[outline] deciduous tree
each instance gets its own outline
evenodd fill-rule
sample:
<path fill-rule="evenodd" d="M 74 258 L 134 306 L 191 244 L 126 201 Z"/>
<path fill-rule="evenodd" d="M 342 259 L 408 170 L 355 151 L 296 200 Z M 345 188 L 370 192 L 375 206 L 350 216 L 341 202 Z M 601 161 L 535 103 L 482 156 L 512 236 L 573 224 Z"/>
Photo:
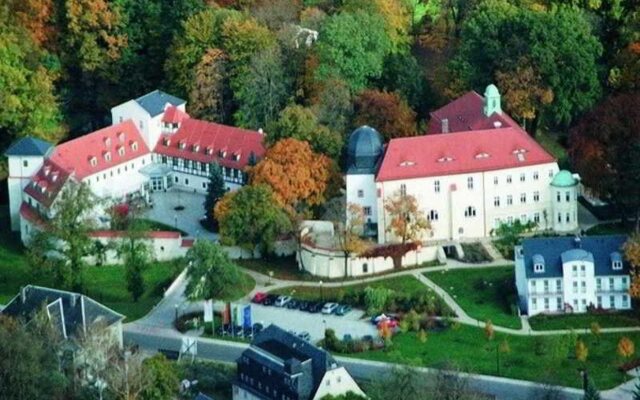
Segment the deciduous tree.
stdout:
<path fill-rule="evenodd" d="M 242 276 L 238 268 L 229 258 L 225 251 L 218 245 L 212 242 L 205 240 L 197 240 L 191 249 L 187 252 L 186 259 L 188 263 L 187 276 L 189 280 L 185 290 L 186 296 L 191 300 L 214 299 L 220 300 L 225 299 L 234 292 L 236 286 L 240 284 Z"/>
<path fill-rule="evenodd" d="M 118 252 L 125 266 L 125 272 L 127 285 L 127 289 L 132 296 L 134 302 L 137 302 L 144 293 L 145 289 L 145 285 L 143 273 L 148 267 L 151 259 L 151 249 L 146 241 L 149 230 L 145 223 L 139 220 L 135 220 L 130 223 L 125 239 L 118 245 Z"/>
<path fill-rule="evenodd" d="M 384 205 L 385 212 L 389 214 L 389 223 L 386 231 L 391 233 L 400 240 L 400 243 L 404 244 L 410 242 L 420 241 L 424 232 L 430 229 L 429 221 L 425 217 L 418 205 L 417 200 L 414 196 L 405 194 L 399 191 L 385 200 Z"/>
<path fill-rule="evenodd" d="M 278 237 L 291 231 L 291 222 L 288 216 L 276 201 L 272 191 L 268 186 L 259 184 L 244 187 L 237 191 L 228 193 L 215 207 L 215 216 L 218 221 L 220 234 L 222 243 L 229 245 L 236 245 L 252 251 L 257 247 L 266 254 L 273 251 L 275 241 Z"/>
<path fill-rule="evenodd" d="M 228 63 L 226 54 L 221 49 L 208 49 L 196 66 L 194 82 L 189 93 L 189 112 L 195 118 L 221 123 L 227 122 L 232 101 L 228 77 Z"/>
<path fill-rule="evenodd" d="M 629 294 L 634 298 L 640 298 L 640 234 L 636 233 L 627 239 L 623 247 L 625 258 L 629 263 L 631 267 L 630 270 L 631 281 L 629 290 Z"/>
<path fill-rule="evenodd" d="M 635 352 L 635 346 L 633 341 L 629 337 L 623 336 L 619 341 L 617 347 L 617 353 L 624 359 L 629 359 Z"/>
<path fill-rule="evenodd" d="M 329 187 L 335 168 L 333 161 L 326 156 L 314 153 L 308 143 L 290 138 L 281 140 L 267 150 L 265 157 L 250 171 L 251 185 L 265 184 L 272 187 L 275 200 L 282 206 L 293 212 L 300 206 L 312 206 L 320 204 L 326 200 L 325 193 Z"/>
<path fill-rule="evenodd" d="M 635 217 L 636 230 L 640 230 L 640 132 L 637 128 L 640 124 L 640 109 L 635 105 L 640 104 L 640 92 L 610 96 L 583 117 L 570 132 L 570 145 L 569 152 L 573 165 L 582 178 L 584 184 L 598 196 L 616 207 L 625 222 L 630 215 Z"/>
<path fill-rule="evenodd" d="M 341 153 L 343 142 L 342 135 L 329 129 L 325 126 L 320 124 L 316 116 L 312 110 L 299 105 L 290 105 L 280 112 L 278 119 L 267 128 L 266 144 L 270 146 L 274 144 L 281 139 L 290 138 L 308 142 L 311 146 L 314 152 L 326 155 L 334 160 L 338 160 Z"/>
<path fill-rule="evenodd" d="M 19 24 L 23 26 L 29 34 L 34 43 L 38 46 L 52 51 L 56 43 L 58 31 L 55 22 L 55 9 L 53 0 L 9 0 L 9 6 Z"/>
<path fill-rule="evenodd" d="M 327 18 L 320 31 L 316 49 L 319 59 L 319 64 L 316 77 L 320 79 L 336 78 L 343 79 L 352 90 L 360 90 L 366 87 L 369 79 L 378 78 L 382 73 L 384 58 L 391 49 L 391 42 L 385 30 L 384 20 L 378 15 L 359 11 L 354 13 L 341 12 Z"/>
<path fill-rule="evenodd" d="M 377 129 L 388 140 L 392 138 L 412 136 L 416 135 L 416 114 L 398 94 L 394 92 L 388 92 L 368 89 L 359 94 L 355 101 L 355 121 L 357 125 L 368 125 Z"/>
<path fill-rule="evenodd" d="M 143 366 L 148 372 L 150 381 L 150 385 L 144 389 L 141 395 L 141 400 L 171 400 L 176 397 L 180 384 L 180 380 L 174 364 L 168 360 L 163 354 L 158 354 L 143 361 Z"/>
<path fill-rule="evenodd" d="M 350 126 L 353 115 L 353 97 L 348 86 L 343 80 L 336 79 L 327 80 L 319 94 L 317 103 L 314 105 L 318 118 L 318 122 L 326 126 L 333 131 L 338 132 L 345 136 L 349 133 L 345 130 Z"/>

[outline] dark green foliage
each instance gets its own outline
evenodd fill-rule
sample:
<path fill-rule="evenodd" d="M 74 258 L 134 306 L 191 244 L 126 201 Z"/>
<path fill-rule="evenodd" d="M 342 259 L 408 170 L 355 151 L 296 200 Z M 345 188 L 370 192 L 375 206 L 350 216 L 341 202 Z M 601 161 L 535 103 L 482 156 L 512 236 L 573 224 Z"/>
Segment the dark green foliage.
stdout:
<path fill-rule="evenodd" d="M 601 398 L 599 391 L 598 391 L 593 382 L 593 381 L 589 380 L 584 394 L 583 400 L 600 400 Z"/>
<path fill-rule="evenodd" d="M 174 399 L 178 391 L 180 383 L 176 367 L 173 363 L 169 362 L 164 355 L 160 354 L 144 360 L 144 366 L 148 373 L 151 382 L 142 393 L 142 400 L 169 400 Z"/>
<path fill-rule="evenodd" d="M 512 223 L 503 223 L 496 229 L 492 231 L 492 234 L 498 238 L 494 243 L 498 251 L 507 259 L 513 259 L 514 253 L 514 246 L 519 244 L 524 234 L 533 230 L 537 225 L 532 221 L 525 223 L 520 222 L 520 220 L 517 220 Z"/>
<path fill-rule="evenodd" d="M 210 164 L 210 171 L 209 180 L 206 197 L 203 205 L 204 207 L 206 218 L 206 223 L 210 229 L 217 230 L 217 221 L 215 220 L 214 211 L 215 206 L 224 195 L 226 191 L 224 180 L 220 166 L 216 163 Z"/>
<path fill-rule="evenodd" d="M 189 265 L 187 272 L 189 279 L 185 292 L 187 297 L 192 300 L 209 299 L 223 299 L 235 292 L 237 286 L 241 285 L 243 277 L 238 268 L 229 258 L 223 249 L 218 245 L 206 240 L 197 240 L 194 245 L 187 253 L 186 259 Z"/>
<path fill-rule="evenodd" d="M 425 118 L 431 106 L 433 106 L 433 97 L 429 92 L 428 82 L 427 82 L 424 69 L 418 64 L 418 60 L 410 53 L 392 53 L 385 60 L 383 73 L 379 83 L 380 88 L 390 92 L 394 91 L 400 93 L 420 118 Z"/>

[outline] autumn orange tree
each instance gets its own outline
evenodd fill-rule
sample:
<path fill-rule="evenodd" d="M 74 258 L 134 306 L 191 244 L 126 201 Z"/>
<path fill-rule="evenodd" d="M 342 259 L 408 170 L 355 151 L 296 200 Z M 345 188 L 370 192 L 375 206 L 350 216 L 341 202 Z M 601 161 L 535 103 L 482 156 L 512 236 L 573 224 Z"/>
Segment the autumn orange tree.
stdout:
<path fill-rule="evenodd" d="M 216 48 L 210 48 L 204 54 L 195 69 L 195 79 L 189 93 L 189 112 L 195 118 L 221 123 L 225 122 L 231 103 L 231 94 L 227 77 L 228 65 L 228 59 L 224 51 Z"/>
<path fill-rule="evenodd" d="M 629 290 L 629 294 L 634 298 L 640 298 L 640 234 L 635 234 L 628 238 L 623 248 L 626 260 L 630 263 L 631 267 L 630 271 L 631 281 Z"/>
<path fill-rule="evenodd" d="M 374 90 L 363 90 L 355 100 L 355 121 L 357 125 L 369 125 L 377 129 L 387 140 L 392 138 L 401 137 L 413 136 L 417 134 L 416 125 L 416 113 L 411 109 L 407 103 L 398 93 Z"/>
<path fill-rule="evenodd" d="M 634 342 L 630 339 L 624 335 L 619 341 L 617 347 L 617 352 L 623 359 L 627 359 L 631 357 L 635 352 L 635 347 Z"/>
<path fill-rule="evenodd" d="M 415 242 L 420 240 L 424 232 L 430 229 L 430 223 L 425 217 L 423 212 L 419 208 L 417 200 L 414 196 L 405 194 L 399 191 L 384 201 L 384 208 L 390 219 L 386 231 L 391 233 L 398 238 L 402 244 L 409 242 Z"/>
<path fill-rule="evenodd" d="M 273 189 L 275 200 L 283 207 L 293 214 L 309 206 L 315 206 L 323 203 L 331 182 L 336 171 L 336 167 L 333 161 L 327 157 L 313 152 L 308 142 L 288 138 L 277 142 L 274 146 L 268 149 L 263 160 L 250 170 L 250 181 L 251 185 L 266 184 Z"/>

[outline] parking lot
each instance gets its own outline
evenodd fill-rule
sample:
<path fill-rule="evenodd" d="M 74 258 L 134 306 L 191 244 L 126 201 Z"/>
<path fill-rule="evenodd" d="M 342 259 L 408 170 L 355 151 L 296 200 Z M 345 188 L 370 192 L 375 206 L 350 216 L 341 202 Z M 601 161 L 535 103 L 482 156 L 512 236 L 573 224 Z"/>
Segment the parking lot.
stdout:
<path fill-rule="evenodd" d="M 261 323 L 266 327 L 270 324 L 276 324 L 282 328 L 287 330 L 291 330 L 297 333 L 305 331 L 309 333 L 313 342 L 320 340 L 324 337 L 324 332 L 325 328 L 330 328 L 334 330 L 338 338 L 342 339 L 345 334 L 349 334 L 355 339 L 368 335 L 377 336 L 377 331 L 375 326 L 369 322 L 369 319 L 362 319 L 364 313 L 360 310 L 353 310 L 344 316 L 328 315 L 272 306 L 265 306 L 258 304 L 252 304 L 253 314 L 253 321 Z"/>

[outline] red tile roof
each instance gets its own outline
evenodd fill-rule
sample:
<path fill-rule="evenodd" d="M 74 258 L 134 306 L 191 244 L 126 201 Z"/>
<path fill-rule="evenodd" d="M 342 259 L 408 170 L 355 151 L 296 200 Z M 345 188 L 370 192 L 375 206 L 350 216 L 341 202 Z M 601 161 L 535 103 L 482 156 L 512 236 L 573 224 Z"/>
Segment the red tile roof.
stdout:
<path fill-rule="evenodd" d="M 128 233 L 125 231 L 118 231 L 100 230 L 89 232 L 89 236 L 96 238 L 114 238 L 125 237 Z M 178 232 L 174 231 L 151 231 L 147 233 L 147 237 L 155 239 L 180 239 L 182 235 Z"/>
<path fill-rule="evenodd" d="M 263 135 L 257 132 L 195 119 L 185 119 L 176 133 L 162 135 L 155 148 L 155 153 L 168 156 L 177 157 L 203 162 L 216 162 L 225 167 L 241 169 L 248 165 L 252 154 L 255 161 L 262 158 L 265 152 L 265 148 L 263 144 Z"/>
<path fill-rule="evenodd" d="M 429 135 L 406 138 L 391 139 L 377 176 L 377 181 L 385 181 L 423 177 L 448 175 L 504 169 L 554 162 L 554 158 L 520 128 L 508 127 L 504 128 Z"/>
<path fill-rule="evenodd" d="M 162 122 L 169 123 L 180 123 L 184 120 L 190 118 L 189 114 L 179 109 L 178 107 L 171 105 L 165 109 L 164 116 L 163 114 Z"/>
<path fill-rule="evenodd" d="M 447 119 L 449 127 L 449 132 L 456 132 L 473 130 L 492 129 L 498 127 L 518 127 L 518 124 L 503 112 L 500 114 L 495 113 L 487 118 L 484 114 L 484 98 L 475 91 L 470 91 L 461 97 L 431 113 L 431 118 L 429 125 L 428 134 L 443 133 L 442 128 L 442 120 Z"/>
<path fill-rule="evenodd" d="M 71 174 L 50 159 L 44 161 L 43 165 L 37 173 L 31 178 L 31 182 L 25 187 L 24 192 L 32 197 L 44 206 L 48 207 L 52 204 L 58 193 L 68 180 Z"/>
<path fill-rule="evenodd" d="M 29 205 L 25 202 L 23 202 L 19 210 L 21 217 L 34 224 L 42 226 L 46 224 L 43 218 L 39 214 L 36 209 Z"/>
<path fill-rule="evenodd" d="M 130 119 L 121 123 L 101 129 L 73 140 L 60 144 L 53 150 L 50 160 L 61 166 L 69 172 L 73 172 L 76 179 L 81 180 L 88 176 L 109 168 L 113 167 L 149 153 L 149 149 L 135 125 Z M 93 159 L 96 165 L 91 165 Z"/>
<path fill-rule="evenodd" d="M 194 247 L 193 246 L 196 240 L 192 239 L 183 239 L 181 243 L 181 247 L 188 248 Z"/>

